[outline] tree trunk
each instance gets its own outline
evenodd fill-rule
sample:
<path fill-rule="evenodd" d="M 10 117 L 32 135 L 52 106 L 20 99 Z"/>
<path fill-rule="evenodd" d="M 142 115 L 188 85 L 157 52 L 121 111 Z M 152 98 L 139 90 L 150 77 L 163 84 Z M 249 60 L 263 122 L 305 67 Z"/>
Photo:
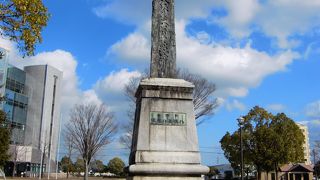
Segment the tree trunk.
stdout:
<path fill-rule="evenodd" d="M 278 167 L 277 169 L 278 165 L 276 164 L 275 163 L 275 168 L 276 176 L 276 180 L 278 180 Z"/>
<path fill-rule="evenodd" d="M 17 173 L 16 171 L 17 167 L 16 169 L 16 161 L 17 163 L 16 159 L 13 164 L 13 172 L 12 176 L 15 177 Z"/>
<path fill-rule="evenodd" d="M 88 163 L 85 159 L 84 161 L 85 165 L 85 173 L 84 180 L 88 180 Z"/>
<path fill-rule="evenodd" d="M 71 159 L 71 154 L 69 151 L 68 157 L 69 159 L 67 169 L 67 179 L 69 178 L 70 168 L 71 170 L 70 166 L 71 168 L 71 161 L 70 163 Z"/>
<path fill-rule="evenodd" d="M 16 169 L 17 171 L 17 166 L 16 168 L 17 164 L 17 161 L 18 157 L 17 159 L 18 154 L 17 145 L 15 145 L 14 148 L 14 152 L 13 156 L 14 154 L 13 165 L 13 172 L 12 176 L 15 177 L 17 174 Z"/>
<path fill-rule="evenodd" d="M 256 180 L 260 180 L 261 178 L 260 170 L 259 166 L 256 165 L 256 171 L 257 169 L 256 174 Z"/>
<path fill-rule="evenodd" d="M 70 163 L 70 156 L 69 159 L 67 169 L 67 180 L 69 178 L 70 168 L 71 164 Z"/>

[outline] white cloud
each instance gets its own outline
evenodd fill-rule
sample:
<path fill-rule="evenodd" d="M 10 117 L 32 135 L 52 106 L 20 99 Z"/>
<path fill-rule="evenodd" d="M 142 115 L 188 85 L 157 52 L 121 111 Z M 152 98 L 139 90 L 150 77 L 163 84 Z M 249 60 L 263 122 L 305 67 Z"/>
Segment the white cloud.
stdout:
<path fill-rule="evenodd" d="M 320 14 L 319 16 L 320 4 L 318 0 L 307 0 L 303 1 L 299 0 L 274 0 L 276 1 L 268 0 L 263 2 L 256 0 L 242 0 L 238 3 L 234 3 L 232 0 L 219 0 L 215 7 L 221 7 L 227 10 L 227 15 L 221 18 L 214 17 L 213 22 L 223 26 L 235 37 L 246 37 L 256 30 L 261 31 L 270 37 L 277 37 L 279 47 L 284 48 L 289 48 L 298 46 L 300 42 L 298 39 L 290 39 L 290 36 L 298 34 L 304 34 L 310 32 L 314 28 L 320 25 Z"/>
<path fill-rule="evenodd" d="M 177 60 L 178 66 L 189 69 L 191 72 L 199 74 L 216 83 L 218 89 L 216 94 L 221 97 L 229 96 L 242 97 L 247 95 L 248 89 L 259 85 L 266 76 L 277 72 L 286 70 L 287 65 L 291 64 L 293 60 L 299 56 L 298 54 L 291 51 L 284 51 L 272 56 L 264 52 L 261 52 L 251 48 L 249 44 L 245 48 L 224 46 L 217 44 L 203 44 L 202 41 L 195 37 L 191 37 L 187 34 L 185 29 L 187 24 L 183 21 L 179 21 L 176 23 L 177 45 Z M 131 64 L 141 63 L 148 64 L 150 55 L 150 46 L 146 44 L 142 46 L 135 46 L 135 48 L 141 48 L 130 52 L 128 44 L 139 44 L 142 39 L 146 40 L 149 35 L 138 31 L 129 35 L 124 39 L 118 42 L 113 46 L 124 51 L 116 51 L 112 47 L 110 51 L 116 56 L 121 57 L 125 56 L 126 61 L 131 61 Z M 138 59 L 136 52 L 140 52 Z"/>
<path fill-rule="evenodd" d="M 267 109 L 272 111 L 281 112 L 285 110 L 286 108 L 286 106 L 282 104 L 269 104 L 271 105 L 267 105 Z"/>
<path fill-rule="evenodd" d="M 42 65 L 47 64 L 56 68 L 63 72 L 62 88 L 61 93 L 61 109 L 64 115 L 68 115 L 68 110 L 76 103 L 80 102 L 80 98 L 82 93 L 78 88 L 78 78 L 76 74 L 77 61 L 72 54 L 63 50 L 56 50 L 51 52 L 43 52 L 31 57 L 28 57 L 23 59 L 16 55 L 12 54 L 10 58 L 10 63 L 18 67 L 23 68 L 24 66 L 37 65 Z"/>
<path fill-rule="evenodd" d="M 9 51 L 9 58 L 11 64 L 20 68 L 23 69 L 24 66 L 48 64 L 62 71 L 63 75 L 61 95 L 61 107 L 64 124 L 68 121 L 69 111 L 75 104 L 84 103 L 95 103 L 99 104 L 104 103 L 108 106 L 109 110 L 114 111 L 124 117 L 124 112 L 127 107 L 126 104 L 127 103 L 124 95 L 124 87 L 129 82 L 131 77 L 138 77 L 142 75 L 137 71 L 130 71 L 127 69 L 122 69 L 119 71 L 114 71 L 96 82 L 91 89 L 85 90 L 81 90 L 79 86 L 79 79 L 76 71 L 78 63 L 75 57 L 69 52 L 62 50 L 57 50 L 49 52 L 43 52 L 30 57 L 22 58 L 19 55 L 14 43 L 0 38 L 0 45 L 1 47 L 5 46 Z"/>
<path fill-rule="evenodd" d="M 93 89 L 89 89 L 89 90 L 83 92 L 83 102 L 97 104 L 101 104 L 103 103 L 96 93 Z"/>
<path fill-rule="evenodd" d="M 320 41 L 316 41 L 312 42 L 308 45 L 306 50 L 305 51 L 303 57 L 304 55 L 304 59 L 310 59 L 308 58 L 312 55 L 316 55 L 320 54 Z"/>
<path fill-rule="evenodd" d="M 319 126 L 320 128 L 320 120 L 312 120 L 311 123 L 313 125 Z"/>
<path fill-rule="evenodd" d="M 5 46 L 9 51 L 9 63 L 21 69 L 25 66 L 36 65 L 45 65 L 47 64 L 58 69 L 63 72 L 63 76 L 61 88 L 61 108 L 64 124 L 68 120 L 69 110 L 76 104 L 84 102 L 89 102 L 100 103 L 102 102 L 95 93 L 95 91 L 91 90 L 84 91 L 79 88 L 79 79 L 76 73 L 76 69 L 78 65 L 76 58 L 69 52 L 62 50 L 58 50 L 47 52 L 42 52 L 33 56 L 23 58 L 19 55 L 14 43 L 0 38 L 0 46 Z M 87 100 L 83 101 L 84 97 Z"/>
<path fill-rule="evenodd" d="M 125 85 L 129 83 L 130 79 L 130 78 L 139 77 L 142 75 L 137 71 L 133 71 L 131 72 L 130 73 L 128 69 L 122 69 L 118 72 L 113 71 L 107 76 L 103 79 L 98 80 L 94 87 L 94 89 L 98 90 L 102 92 L 108 92 L 115 93 L 122 92 Z"/>
<path fill-rule="evenodd" d="M 127 108 L 125 104 L 127 103 L 124 94 L 124 89 L 125 85 L 129 83 L 131 78 L 137 77 L 141 77 L 141 73 L 137 71 L 131 71 L 131 72 L 127 69 L 122 69 L 119 71 L 114 71 L 105 77 L 97 81 L 93 88 L 96 94 L 98 95 L 99 99 L 101 99 L 106 102 L 108 102 L 112 111 L 117 111 L 121 109 L 122 107 L 122 113 L 125 108 Z"/>
<path fill-rule="evenodd" d="M 176 16 L 177 56 L 178 66 L 189 69 L 191 72 L 200 74 L 216 83 L 218 89 L 216 95 L 222 97 L 230 96 L 239 97 L 247 96 L 250 88 L 256 87 L 262 82 L 265 77 L 280 71 L 285 71 L 288 65 L 292 63 L 294 59 L 301 58 L 298 53 L 288 50 L 279 50 L 271 55 L 265 52 L 257 50 L 251 47 L 249 43 L 244 47 L 232 46 L 218 44 L 214 44 L 211 40 L 211 35 L 202 30 L 194 33 L 195 38 L 186 33 L 186 26 L 195 18 L 199 18 L 207 21 L 213 18 L 213 22 L 224 26 L 232 36 L 227 38 L 233 39 L 233 37 L 246 37 L 256 31 L 260 31 L 270 37 L 277 37 L 279 47 L 288 48 L 299 45 L 300 41 L 290 37 L 295 34 L 302 34 L 308 32 L 313 28 L 319 25 L 314 20 L 320 18 L 319 11 L 320 3 L 313 0 L 302 1 L 296 0 L 293 2 L 286 0 L 269 1 L 247 0 L 242 0 L 238 3 L 235 3 L 231 0 L 220 0 L 216 1 L 206 0 L 201 1 L 187 0 L 176 0 Z M 119 41 L 109 48 L 108 55 L 131 64 L 148 66 L 150 57 L 150 37 L 151 1 L 147 0 L 119 0 L 115 1 L 107 2 L 93 11 L 100 17 L 106 17 L 122 21 L 123 22 L 136 24 L 137 28 L 136 31 Z M 226 9 L 226 14 L 215 16 L 216 9 Z"/>
<path fill-rule="evenodd" d="M 235 99 L 231 101 L 227 101 L 225 104 L 226 109 L 229 111 L 237 110 L 242 111 L 246 110 L 246 106 L 242 103 L 239 101 Z"/>
<path fill-rule="evenodd" d="M 320 100 L 307 104 L 304 110 L 305 112 L 305 114 L 308 118 L 308 120 L 304 121 L 307 126 L 308 126 L 310 134 L 310 142 L 312 142 L 316 140 L 319 140 L 320 134 Z"/>
<path fill-rule="evenodd" d="M 309 125 L 314 126 L 312 125 L 319 126 L 320 128 L 320 119 L 312 119 L 314 120 L 303 121 L 299 122 L 299 123 L 307 125 Z"/>
<path fill-rule="evenodd" d="M 177 31 L 178 63 L 181 62 L 180 65 L 206 77 L 216 83 L 218 88 L 221 89 L 229 88 L 231 90 L 240 89 L 243 93 L 247 87 L 257 87 L 263 79 L 265 77 L 276 72 L 285 70 L 287 65 L 291 63 L 294 58 L 298 57 L 297 54 L 290 51 L 282 52 L 276 55 L 271 56 L 264 52 L 260 52 L 252 48 L 248 44 L 245 48 L 234 47 L 236 48 L 219 45 L 205 45 L 200 43 L 189 37 L 185 32 L 185 24 L 182 22 L 177 23 Z"/>
<path fill-rule="evenodd" d="M 256 0 L 238 0 L 236 4 L 233 0 L 218 0 L 218 3 L 215 5 L 224 7 L 227 11 L 228 15 L 224 17 L 215 19 L 214 21 L 224 26 L 228 29 L 231 34 L 238 38 L 240 38 L 245 37 L 249 35 L 251 30 L 249 26 L 260 8 L 260 3 Z"/>
<path fill-rule="evenodd" d="M 300 43 L 299 39 L 292 38 L 293 35 L 300 34 L 313 33 L 312 29 L 320 26 L 320 14 L 318 13 L 320 9 L 320 3 L 316 0 L 269 0 L 265 1 L 253 0 L 238 0 L 236 4 L 233 0 L 216 0 L 218 1 L 206 0 L 199 1 L 191 0 L 176 0 L 176 17 L 178 21 L 189 21 L 193 19 L 201 19 L 215 23 L 225 27 L 227 31 L 234 37 L 239 38 L 248 37 L 252 32 L 259 31 L 272 38 L 276 37 L 279 47 L 284 48 L 290 48 L 298 46 Z M 151 19 L 151 0 L 118 0 L 114 1 L 105 2 L 100 6 L 96 7 L 93 11 L 98 17 L 107 18 L 112 18 L 122 22 L 134 24 L 140 26 Z M 216 12 L 222 9 L 225 10 L 225 14 L 220 14 Z"/>
<path fill-rule="evenodd" d="M 93 11 L 98 17 L 105 18 L 113 18 L 119 21 L 126 23 L 133 24 L 137 24 L 142 23 L 146 21 L 151 17 L 151 1 L 149 0 L 115 0 L 117 1 L 107 2 L 104 4 L 93 9 Z"/>
<path fill-rule="evenodd" d="M 15 48 L 15 44 L 1 36 L 0 37 L 0 47 L 4 48 L 5 49 L 10 51 L 14 51 L 15 50 L 14 46 Z M 1 32 L 1 28 L 0 30 Z"/>
<path fill-rule="evenodd" d="M 130 62 L 134 61 L 135 63 L 139 63 L 144 62 L 148 59 L 148 55 L 146 55 L 150 53 L 150 40 L 147 38 L 142 34 L 138 32 L 134 32 L 127 37 L 123 39 L 116 43 L 109 49 L 107 54 L 111 56 L 114 55 L 119 59 L 130 63 Z"/>
<path fill-rule="evenodd" d="M 307 116 L 315 118 L 320 118 L 320 99 L 319 101 L 313 102 L 307 105 L 305 109 L 305 112 Z"/>
<path fill-rule="evenodd" d="M 100 6 L 93 9 L 93 11 L 98 17 L 105 18 L 112 18 L 125 23 L 136 24 L 143 24 L 151 18 L 152 0 L 115 0 L 117 1 L 106 2 Z M 203 0 L 199 1 L 191 0 L 175 0 L 176 15 L 177 19 L 201 18 L 205 18 L 209 16 L 211 12 L 211 8 L 215 2 L 211 0 Z"/>
<path fill-rule="evenodd" d="M 201 31 L 197 33 L 196 36 L 197 40 L 202 44 L 210 44 L 212 40 L 210 35 L 206 32 L 205 31 Z"/>
<path fill-rule="evenodd" d="M 308 128 L 309 134 L 309 138 L 310 140 L 309 141 L 311 145 L 314 141 L 319 140 L 320 132 L 320 119 L 312 119 L 314 120 L 301 121 L 297 123 L 299 123 L 307 126 Z"/>

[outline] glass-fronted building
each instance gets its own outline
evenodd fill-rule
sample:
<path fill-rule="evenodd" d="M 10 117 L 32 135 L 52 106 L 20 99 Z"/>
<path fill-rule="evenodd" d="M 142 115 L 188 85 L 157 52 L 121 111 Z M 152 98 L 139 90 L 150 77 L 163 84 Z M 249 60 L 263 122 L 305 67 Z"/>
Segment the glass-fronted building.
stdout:
<path fill-rule="evenodd" d="M 5 89 L 4 85 L 6 80 L 6 75 L 7 67 L 8 63 L 7 52 L 6 50 L 0 47 L 0 94 L 3 95 L 4 93 L 4 89 Z M 0 105 L 2 105 L 1 103 Z"/>
<path fill-rule="evenodd" d="M 6 125 L 11 131 L 11 144 L 15 144 L 22 145 L 24 142 L 25 130 L 27 115 L 28 102 L 28 98 L 25 92 L 26 73 L 24 71 L 12 66 L 8 64 L 7 52 L 4 48 L 0 48 L 0 85 L 1 89 L 0 91 L 2 98 L 1 104 L 1 108 L 6 114 Z"/>
<path fill-rule="evenodd" d="M 27 95 L 25 93 L 25 89 L 26 73 L 18 68 L 8 65 L 5 84 L 4 85 L 5 89 L 4 96 L 3 110 L 4 110 L 7 116 L 6 121 L 7 126 L 11 129 L 12 133 L 11 138 L 11 144 L 23 144 L 24 139 L 25 135 L 25 129 L 27 117 L 28 99 Z"/>
<path fill-rule="evenodd" d="M 53 172 L 56 168 L 58 140 L 60 121 L 60 99 L 62 72 L 52 66 L 46 65 L 36 65 L 19 68 L 9 64 L 8 51 L 0 47 L 0 92 L 1 96 L 0 107 L 6 114 L 6 120 L 4 125 L 9 128 L 11 134 L 10 151 L 17 151 L 9 154 L 18 154 L 16 158 L 12 157 L 10 161 L 4 169 L 6 174 L 10 175 L 14 174 L 19 175 L 23 173 L 33 177 L 39 176 L 42 172 L 47 173 Z M 17 163 L 17 171 L 13 173 L 13 158 Z M 40 171 L 42 165 L 44 171 Z"/>

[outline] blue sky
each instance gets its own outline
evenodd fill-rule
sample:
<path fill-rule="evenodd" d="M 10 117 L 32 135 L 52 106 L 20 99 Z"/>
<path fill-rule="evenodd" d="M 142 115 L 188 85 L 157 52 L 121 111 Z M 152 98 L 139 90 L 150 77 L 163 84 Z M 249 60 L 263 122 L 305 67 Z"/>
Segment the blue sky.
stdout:
<path fill-rule="evenodd" d="M 320 65 L 319 57 L 320 49 L 320 2 L 316 0 L 238 0 L 237 2 L 230 0 L 176 0 L 177 63 L 180 68 L 187 68 L 190 72 L 199 74 L 216 84 L 217 90 L 214 95 L 221 103 L 214 116 L 198 127 L 200 149 L 203 163 L 209 165 L 226 162 L 219 145 L 219 140 L 228 131 L 233 132 L 237 127 L 236 119 L 240 116 L 245 114 L 255 105 L 261 106 L 274 113 L 283 112 L 296 121 L 309 125 L 311 145 L 313 140 L 320 139 L 320 88 L 319 81 L 320 73 L 319 69 Z M 4 38 L 0 38 L 0 45 L 10 48 L 12 63 L 19 66 L 48 63 L 64 71 L 64 78 L 62 94 L 63 120 L 67 121 L 68 110 L 73 104 L 83 101 L 105 102 L 111 110 L 116 112 L 117 122 L 124 123 L 127 118 L 123 115 L 127 108 L 122 89 L 130 77 L 137 77 L 144 69 L 149 67 L 150 56 L 151 0 L 70 0 L 66 1 L 58 0 L 53 1 L 43 0 L 51 15 L 50 21 L 43 32 L 43 43 L 38 45 L 36 55 L 22 60 L 13 43 Z M 127 153 L 118 143 L 113 143 L 109 148 L 105 148 L 97 158 L 107 161 L 114 156 L 120 156 L 125 159 Z"/>

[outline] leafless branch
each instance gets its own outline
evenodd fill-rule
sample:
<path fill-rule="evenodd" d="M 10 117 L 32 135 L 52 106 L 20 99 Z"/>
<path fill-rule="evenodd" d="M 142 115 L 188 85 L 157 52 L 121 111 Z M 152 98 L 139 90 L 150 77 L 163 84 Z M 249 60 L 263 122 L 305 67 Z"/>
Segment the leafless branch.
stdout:
<path fill-rule="evenodd" d="M 108 112 L 106 106 L 102 104 L 101 105 L 89 104 L 83 104 L 79 105 L 76 105 L 72 110 L 70 114 L 70 121 L 67 126 L 66 133 L 67 136 L 70 136 L 75 147 L 79 152 L 85 162 L 86 168 L 86 174 L 85 179 L 87 178 L 87 174 L 88 166 L 96 153 L 104 146 L 108 144 L 112 141 L 117 129 L 117 127 L 113 121 L 114 117 L 112 113 Z"/>

